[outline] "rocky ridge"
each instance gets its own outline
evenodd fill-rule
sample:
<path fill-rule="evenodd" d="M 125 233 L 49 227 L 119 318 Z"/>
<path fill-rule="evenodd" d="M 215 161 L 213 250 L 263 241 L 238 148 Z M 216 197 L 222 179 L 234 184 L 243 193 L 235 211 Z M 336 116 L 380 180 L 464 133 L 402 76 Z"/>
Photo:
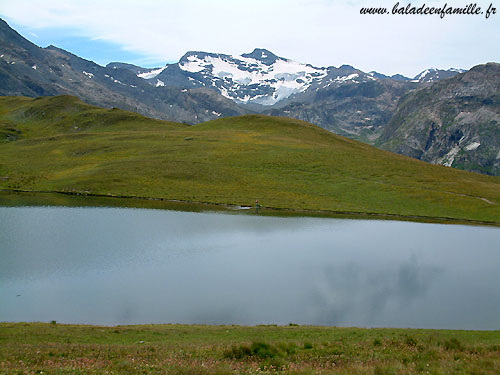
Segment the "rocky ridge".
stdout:
<path fill-rule="evenodd" d="M 466 170 L 500 176 L 500 63 L 489 63 L 476 66 L 467 72 L 456 75 L 448 79 L 442 80 L 422 89 L 407 94 L 401 101 L 395 114 L 384 129 L 376 145 L 385 149 L 436 164 L 450 166 Z"/>

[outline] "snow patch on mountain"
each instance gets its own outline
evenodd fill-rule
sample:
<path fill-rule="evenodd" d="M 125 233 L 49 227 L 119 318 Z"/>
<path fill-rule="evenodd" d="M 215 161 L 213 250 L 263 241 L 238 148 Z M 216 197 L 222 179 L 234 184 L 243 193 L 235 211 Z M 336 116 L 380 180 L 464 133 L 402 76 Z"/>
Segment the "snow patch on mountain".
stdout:
<path fill-rule="evenodd" d="M 465 148 L 467 151 L 471 151 L 475 150 L 480 146 L 480 142 L 476 142 L 478 141 L 474 142 L 466 146 Z"/>
<path fill-rule="evenodd" d="M 435 68 L 430 68 L 425 70 L 413 78 L 412 82 L 427 83 L 435 82 L 441 79 L 449 78 L 457 74 L 466 72 L 464 71 L 466 70 L 453 68 L 446 70 L 439 69 Z"/>
<path fill-rule="evenodd" d="M 339 81 L 344 81 L 353 80 L 358 77 L 359 77 L 359 74 L 355 73 L 354 73 L 347 76 L 343 76 L 341 77 L 339 76 L 334 80 Z"/>
<path fill-rule="evenodd" d="M 418 81 L 422 79 L 432 71 L 429 69 L 428 69 L 424 71 L 418 75 L 415 79 Z M 434 71 L 434 69 L 431 70 Z"/>
<path fill-rule="evenodd" d="M 456 156 L 460 150 L 460 146 L 458 145 L 453 146 L 451 149 L 442 159 L 441 157 L 440 164 L 441 164 L 448 167 L 451 167 L 454 161 Z"/>
<path fill-rule="evenodd" d="M 137 74 L 138 77 L 145 79 L 150 79 L 154 78 L 164 71 L 167 67 L 168 66 L 164 66 L 164 67 L 156 69 L 146 72 Z"/>

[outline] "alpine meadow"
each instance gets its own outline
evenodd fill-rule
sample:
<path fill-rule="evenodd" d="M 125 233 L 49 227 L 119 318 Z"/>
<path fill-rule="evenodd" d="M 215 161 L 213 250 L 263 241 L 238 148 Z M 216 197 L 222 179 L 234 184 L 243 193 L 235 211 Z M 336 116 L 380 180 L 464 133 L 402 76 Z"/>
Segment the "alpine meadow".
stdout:
<path fill-rule="evenodd" d="M 496 224 L 500 223 L 500 182 L 498 178 L 425 163 L 411 158 L 379 150 L 366 144 L 339 136 L 303 121 L 285 118 L 254 115 L 220 119 L 192 126 L 150 119 L 118 109 L 102 109 L 88 105 L 71 96 L 35 98 L 0 97 L 1 129 L 4 139 L 1 151 L 1 188 L 25 191 L 60 192 L 110 196 L 138 197 L 250 206 L 257 200 L 266 208 L 365 214 L 413 218 L 472 221 Z"/>

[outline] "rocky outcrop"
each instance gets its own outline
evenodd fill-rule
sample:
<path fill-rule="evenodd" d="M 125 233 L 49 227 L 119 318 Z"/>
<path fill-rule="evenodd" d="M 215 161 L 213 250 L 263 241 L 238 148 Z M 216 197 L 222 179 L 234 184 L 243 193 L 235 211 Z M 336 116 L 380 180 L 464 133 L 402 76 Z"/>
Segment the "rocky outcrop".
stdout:
<path fill-rule="evenodd" d="M 388 150 L 429 162 L 492 175 L 500 176 L 500 64 L 490 63 L 474 67 L 469 71 L 435 83 L 431 86 L 407 94 L 401 101 L 395 114 L 384 130 L 376 145 Z"/>

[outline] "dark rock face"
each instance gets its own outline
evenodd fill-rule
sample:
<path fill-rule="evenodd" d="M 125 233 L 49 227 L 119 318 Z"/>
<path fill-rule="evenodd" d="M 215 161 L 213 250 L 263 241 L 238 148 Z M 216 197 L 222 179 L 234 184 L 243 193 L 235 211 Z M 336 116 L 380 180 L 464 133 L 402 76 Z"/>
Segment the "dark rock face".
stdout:
<path fill-rule="evenodd" d="M 251 53 L 241 55 L 246 58 L 251 58 L 260 61 L 264 64 L 269 66 L 275 63 L 279 58 L 279 57 L 275 55 L 271 52 L 265 49 L 261 49 L 257 48 Z"/>
<path fill-rule="evenodd" d="M 469 71 L 438 82 L 428 87 L 410 93 L 402 99 L 397 111 L 382 133 L 377 145 L 388 150 L 414 157 L 428 162 L 455 167 L 466 170 L 500 176 L 500 64 L 490 63 L 474 67 Z"/>

